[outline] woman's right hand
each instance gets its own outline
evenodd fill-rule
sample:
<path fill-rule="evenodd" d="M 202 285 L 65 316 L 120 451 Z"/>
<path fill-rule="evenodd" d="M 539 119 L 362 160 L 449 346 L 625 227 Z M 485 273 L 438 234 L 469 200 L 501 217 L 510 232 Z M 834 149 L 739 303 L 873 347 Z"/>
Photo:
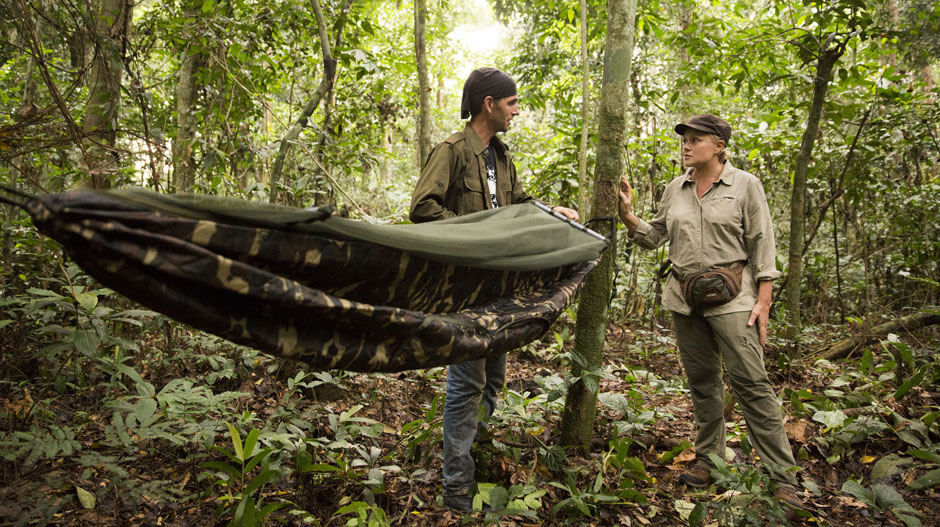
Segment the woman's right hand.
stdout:
<path fill-rule="evenodd" d="M 627 219 L 630 215 L 632 211 L 632 189 L 626 176 L 622 176 L 621 183 L 621 188 L 619 194 L 619 212 L 621 219 L 624 223 L 627 223 Z"/>

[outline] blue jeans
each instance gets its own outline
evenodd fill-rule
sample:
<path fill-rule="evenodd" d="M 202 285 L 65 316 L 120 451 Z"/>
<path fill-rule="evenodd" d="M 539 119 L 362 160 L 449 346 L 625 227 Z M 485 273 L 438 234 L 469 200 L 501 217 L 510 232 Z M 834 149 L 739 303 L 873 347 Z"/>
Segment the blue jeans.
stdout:
<path fill-rule="evenodd" d="M 497 395 L 505 383 L 506 369 L 506 353 L 494 356 L 450 365 L 448 369 L 443 420 L 443 446 L 444 450 L 443 469 L 444 495 L 465 495 L 470 492 L 474 484 L 475 463 L 471 455 L 471 447 L 476 438 L 478 426 L 485 427 L 485 423 L 479 423 L 480 405 L 483 405 L 485 418 L 491 416 L 495 408 Z"/>

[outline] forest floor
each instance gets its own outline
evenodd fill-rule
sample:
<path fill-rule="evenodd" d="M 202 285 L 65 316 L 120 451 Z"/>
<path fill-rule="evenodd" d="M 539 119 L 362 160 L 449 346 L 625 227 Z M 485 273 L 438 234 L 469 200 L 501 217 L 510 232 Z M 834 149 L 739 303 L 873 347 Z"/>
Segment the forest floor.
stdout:
<path fill-rule="evenodd" d="M 211 382 L 213 394 L 236 393 L 222 416 L 174 420 L 173 405 L 157 396 L 160 405 L 153 418 L 139 408 L 146 395 L 139 386 L 118 397 L 114 382 L 97 382 L 86 367 L 87 384 L 54 390 L 48 375 L 19 371 L 36 382 L 5 382 L 0 393 L 0 455 L 0 525 L 192 526 L 229 524 L 239 496 L 249 496 L 256 503 L 281 504 L 264 525 L 458 525 L 464 523 L 512 526 L 582 525 L 587 526 L 762 525 L 779 524 L 848 526 L 940 524 L 937 485 L 914 490 L 907 487 L 937 465 L 937 427 L 929 413 L 938 409 L 937 395 L 917 385 L 894 402 L 890 354 L 877 352 L 838 364 L 805 360 L 781 374 L 773 344 L 768 348 L 768 370 L 784 404 L 787 433 L 800 461 L 805 511 L 795 512 L 772 498 L 765 472 L 755 469 L 741 415 L 735 410 L 728 424 L 728 445 L 736 457 L 716 486 L 699 490 L 681 484 L 677 475 L 694 457 L 691 403 L 668 332 L 610 328 L 592 449 L 580 453 L 558 447 L 561 400 L 556 400 L 566 374 L 564 333 L 555 332 L 556 345 L 538 344 L 509 355 L 507 388 L 490 428 L 493 437 L 476 448 L 479 476 L 491 502 L 515 505 L 515 510 L 464 515 L 440 506 L 440 406 L 445 376 L 442 369 L 381 375 L 329 375 L 316 377 L 298 376 L 299 365 L 284 365 L 258 354 L 236 358 L 234 372 Z M 172 360 L 158 357 L 136 366 L 140 376 L 162 394 L 173 379 L 189 378 L 189 395 L 222 367 L 193 354 Z M 260 443 L 271 447 L 264 461 L 240 483 L 214 469 L 224 461 L 242 470 L 230 455 L 237 450 L 222 422 L 235 421 L 241 431 L 262 430 Z M 299 435 L 316 463 L 302 463 L 288 444 Z M 198 436 L 196 429 L 211 429 L 215 447 L 172 438 Z M 268 465 L 281 475 L 253 489 L 250 480 Z M 44 452 L 16 447 L 29 439 L 60 444 Z M 27 411 L 42 416 L 45 426 L 31 425 Z M 11 334 L 6 334 L 4 357 L 10 358 Z M 165 421 L 186 433 L 156 426 Z M 108 398 L 132 405 L 102 404 Z M 157 340 L 144 347 L 159 348 Z"/>

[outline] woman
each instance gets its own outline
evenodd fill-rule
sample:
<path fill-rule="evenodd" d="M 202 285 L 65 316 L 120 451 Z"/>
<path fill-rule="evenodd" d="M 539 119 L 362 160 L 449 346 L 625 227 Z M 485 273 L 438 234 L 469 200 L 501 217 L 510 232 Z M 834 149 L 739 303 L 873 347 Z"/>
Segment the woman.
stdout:
<path fill-rule="evenodd" d="M 621 183 L 619 214 L 631 238 L 640 246 L 651 250 L 669 242 L 669 256 L 673 266 L 663 294 L 663 305 L 672 312 L 679 351 L 690 387 L 697 430 L 695 445 L 697 462 L 680 475 L 680 480 L 689 485 L 701 487 L 712 483 L 707 454 L 725 455 L 724 391 L 721 360 L 728 366 L 733 391 L 742 409 L 753 445 L 762 460 L 784 470 L 774 470 L 775 496 L 799 507 L 800 501 L 792 485 L 796 483 L 794 458 L 783 426 L 781 410 L 763 365 L 763 348 L 766 338 L 773 280 L 781 276 L 775 265 L 775 245 L 770 213 L 760 181 L 753 175 L 735 168 L 726 160 L 725 149 L 731 137 L 731 125 L 714 115 L 704 114 L 676 126 L 675 131 L 682 136 L 682 155 L 688 170 L 667 185 L 657 215 L 647 224 L 632 213 L 632 190 L 625 176 Z M 696 272 L 720 270 L 696 278 Z"/>

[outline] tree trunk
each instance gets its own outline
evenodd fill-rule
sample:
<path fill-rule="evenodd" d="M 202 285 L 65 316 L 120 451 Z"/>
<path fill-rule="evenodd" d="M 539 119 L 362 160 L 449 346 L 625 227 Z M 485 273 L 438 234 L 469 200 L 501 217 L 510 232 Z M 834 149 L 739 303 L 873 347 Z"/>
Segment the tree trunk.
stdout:
<path fill-rule="evenodd" d="M 587 13 L 586 0 L 580 0 L 581 50 L 582 74 L 582 120 L 579 157 L 579 174 L 578 209 L 581 214 L 586 213 L 588 209 L 588 201 L 589 183 L 586 172 L 587 166 L 587 153 L 589 129 L 589 119 L 590 113 L 589 109 L 590 95 L 590 74 L 588 60 L 587 37 Z"/>
<path fill-rule="evenodd" d="M 598 140 L 592 216 L 616 216 L 619 182 L 623 169 L 623 158 L 634 34 L 636 0 L 609 0 L 609 14 L 604 65 L 604 77 L 599 108 Z M 613 275 L 614 251 L 605 251 L 597 268 L 587 276 L 578 306 L 572 375 L 579 378 L 569 388 L 562 417 L 561 430 L 561 444 L 587 448 L 591 443 L 598 388 L 598 377 L 593 371 L 598 369 L 602 362 L 607 324 L 607 314 Z M 612 232 L 603 234 L 616 236 L 616 223 Z"/>
<path fill-rule="evenodd" d="M 18 209 L 12 205 L 4 205 L 4 224 L 0 254 L 0 261 L 2 261 L 2 269 L 0 269 L 0 285 L 6 285 L 6 279 L 13 276 L 12 245 L 12 232 L 14 215 L 18 213 Z M 24 76 L 22 104 L 19 111 L 20 115 L 33 113 L 37 107 L 36 105 L 38 89 L 37 83 L 34 78 L 36 71 L 36 57 L 31 57 L 28 62 Z M 27 153 L 15 158 L 14 165 L 17 169 L 10 173 L 9 185 L 15 189 L 19 188 L 18 179 L 17 170 L 26 181 L 37 181 L 36 175 L 32 163 L 32 155 Z M 43 18 L 38 16 L 34 28 L 36 32 L 41 34 Z"/>
<path fill-rule="evenodd" d="M 911 331 L 931 325 L 940 324 L 940 314 L 933 312 L 921 312 L 885 323 L 872 328 L 864 334 L 844 339 L 832 345 L 818 356 L 828 360 L 833 360 L 845 357 L 857 348 L 868 344 L 881 337 L 885 337 L 890 333 L 901 331 Z"/>
<path fill-rule="evenodd" d="M 275 203 L 277 199 L 279 182 L 285 159 L 293 143 L 299 136 L 303 128 L 324 97 L 332 87 L 335 79 L 336 61 L 331 54 L 328 34 L 319 0 L 311 0 L 311 4 L 314 11 L 319 31 L 321 44 L 324 70 L 322 80 L 311 98 L 303 108 L 300 117 L 288 131 L 282 140 L 273 166 L 271 175 L 270 202 Z"/>
<path fill-rule="evenodd" d="M 196 75 L 200 58 L 199 44 L 195 43 L 186 48 L 181 56 L 178 81 L 176 92 L 177 122 L 177 132 L 172 145 L 174 190 L 178 192 L 189 192 L 194 188 L 196 168 L 194 157 L 194 148 L 196 126 L 195 115 L 195 101 L 197 90 Z M 199 8 L 195 2 L 188 2 L 184 10 L 184 17 L 197 19 Z"/>
<path fill-rule="evenodd" d="M 425 0 L 415 0 L 414 6 L 415 12 L 415 47 L 418 83 L 418 111 L 417 122 L 418 156 L 418 168 L 423 168 L 431 149 L 430 126 L 430 90 L 426 54 L 426 43 L 425 39 L 426 29 L 427 9 Z"/>
<path fill-rule="evenodd" d="M 106 188 L 111 186 L 111 177 L 117 170 L 118 157 L 115 150 L 117 123 L 119 117 L 124 53 L 131 25 L 133 5 L 130 0 L 101 0 L 95 18 L 95 53 L 90 75 L 88 79 L 89 97 L 83 124 L 83 131 L 89 155 L 86 160 L 91 186 L 95 188 Z"/>
<path fill-rule="evenodd" d="M 817 64 L 814 91 L 806 128 L 803 135 L 801 147 L 796 162 L 791 199 L 791 213 L 789 247 L 789 257 L 787 293 L 788 338 L 790 344 L 788 354 L 791 360 L 798 358 L 798 340 L 801 324 L 801 315 L 800 311 L 802 262 L 805 215 L 804 211 L 807 173 L 818 131 L 823 108 L 834 65 L 841 55 L 843 47 L 828 48 L 820 54 Z"/>

